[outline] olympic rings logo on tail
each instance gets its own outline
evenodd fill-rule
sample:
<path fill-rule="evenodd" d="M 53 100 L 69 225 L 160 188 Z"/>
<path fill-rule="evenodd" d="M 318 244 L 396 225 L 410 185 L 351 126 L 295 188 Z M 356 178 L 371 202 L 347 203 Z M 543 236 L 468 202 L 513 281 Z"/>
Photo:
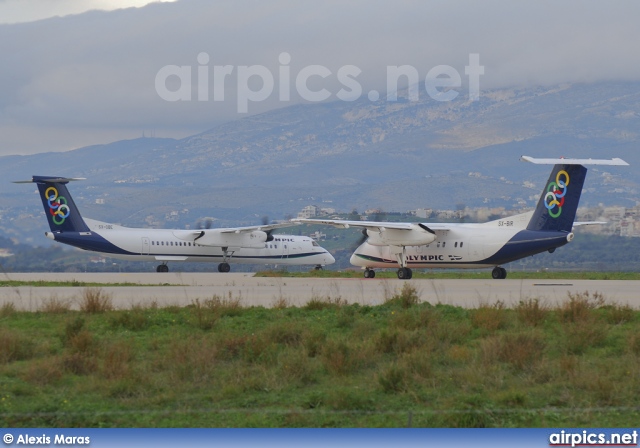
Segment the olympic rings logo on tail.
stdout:
<path fill-rule="evenodd" d="M 57 225 L 62 225 L 70 214 L 70 209 L 68 205 L 65 197 L 58 195 L 57 189 L 53 187 L 49 187 L 45 192 L 45 197 L 47 200 L 53 222 Z"/>
<path fill-rule="evenodd" d="M 554 218 L 556 218 L 560 216 L 562 212 L 562 207 L 564 204 L 565 198 L 570 180 L 569 174 L 564 170 L 560 170 L 557 175 L 555 182 L 550 182 L 547 188 L 547 192 L 544 198 L 545 207 L 549 210 L 549 215 Z"/>

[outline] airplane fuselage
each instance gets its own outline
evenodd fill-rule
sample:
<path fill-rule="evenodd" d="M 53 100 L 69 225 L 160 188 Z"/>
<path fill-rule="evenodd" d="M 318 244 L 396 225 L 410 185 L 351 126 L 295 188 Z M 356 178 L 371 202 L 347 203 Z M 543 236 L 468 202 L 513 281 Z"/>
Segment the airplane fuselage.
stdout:
<path fill-rule="evenodd" d="M 181 230 L 162 229 L 128 228 L 89 219 L 85 219 L 90 232 L 46 232 L 46 236 L 57 241 L 83 249 L 98 252 L 110 257 L 127 260 L 168 262 L 173 261 L 196 262 L 222 262 L 224 258 L 222 247 L 206 246 L 186 237 L 193 232 Z M 272 241 L 263 242 L 253 248 L 228 246 L 227 250 L 233 252 L 232 259 L 234 263 L 291 265 L 300 264 L 324 265 L 333 263 L 334 259 L 328 252 L 309 237 L 292 235 L 274 235 Z"/>
<path fill-rule="evenodd" d="M 573 237 L 573 233 L 562 231 L 541 231 L 527 230 L 525 227 L 531 216 L 531 212 L 520 215 L 480 224 L 469 223 L 459 224 L 446 224 L 446 229 L 438 229 L 438 224 L 427 224 L 435 231 L 436 240 L 428 245 L 414 246 L 406 246 L 405 250 L 407 267 L 414 268 L 476 268 L 496 266 L 528 256 L 554 249 L 568 243 Z M 397 267 L 398 263 L 393 246 L 375 246 L 365 242 L 355 250 L 350 260 L 353 265 L 370 268 Z"/>

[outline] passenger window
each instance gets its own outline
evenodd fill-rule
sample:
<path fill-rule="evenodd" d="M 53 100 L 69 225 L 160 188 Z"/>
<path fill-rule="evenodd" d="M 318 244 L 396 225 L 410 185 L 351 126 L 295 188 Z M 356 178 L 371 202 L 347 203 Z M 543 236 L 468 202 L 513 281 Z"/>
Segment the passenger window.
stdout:
<path fill-rule="evenodd" d="M 456 241 L 454 244 L 454 248 L 457 248 L 458 244 Z"/>
<path fill-rule="evenodd" d="M 463 242 L 460 242 L 460 247 L 464 246 L 463 245 Z"/>
<path fill-rule="evenodd" d="M 442 247 L 444 248 L 446 244 L 446 240 L 445 242 L 442 242 Z"/>

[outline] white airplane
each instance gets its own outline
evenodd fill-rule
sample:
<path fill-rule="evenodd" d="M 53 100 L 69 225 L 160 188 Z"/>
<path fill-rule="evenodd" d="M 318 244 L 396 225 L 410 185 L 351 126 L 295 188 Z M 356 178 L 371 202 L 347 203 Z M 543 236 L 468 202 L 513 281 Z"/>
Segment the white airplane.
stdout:
<path fill-rule="evenodd" d="M 587 170 L 583 165 L 629 165 L 621 159 L 602 160 L 590 159 L 539 159 L 523 156 L 521 160 L 537 164 L 552 164 L 554 167 L 534 211 L 484 223 L 409 223 L 308 219 L 293 219 L 294 222 L 329 225 L 340 228 L 360 227 L 367 238 L 354 252 L 350 259 L 351 264 L 364 268 L 364 278 L 375 278 L 374 268 L 386 268 L 399 266 L 397 273 L 398 279 L 411 279 L 413 268 L 471 268 L 494 267 L 491 276 L 495 279 L 505 279 L 508 272 L 500 265 L 529 256 L 547 251 L 553 253 L 555 249 L 570 242 L 574 238 L 573 230 L 575 226 L 590 224 L 603 224 L 599 222 L 574 222 L 575 217 Z"/>
<path fill-rule="evenodd" d="M 98 252 L 113 258 L 142 261 L 160 261 L 156 272 L 169 272 L 167 262 L 173 261 L 196 262 L 219 262 L 218 272 L 230 272 L 229 261 L 248 264 L 313 265 L 319 267 L 334 263 L 333 256 L 309 237 L 290 235 L 271 235 L 274 229 L 296 225 L 287 223 L 245 227 L 190 230 L 155 229 L 145 228 L 130 228 L 89 219 L 83 219 L 66 186 L 68 182 L 82 179 L 45 176 L 33 176 L 31 180 L 14 183 L 36 183 L 51 230 L 44 233 L 50 239 L 86 250 Z"/>

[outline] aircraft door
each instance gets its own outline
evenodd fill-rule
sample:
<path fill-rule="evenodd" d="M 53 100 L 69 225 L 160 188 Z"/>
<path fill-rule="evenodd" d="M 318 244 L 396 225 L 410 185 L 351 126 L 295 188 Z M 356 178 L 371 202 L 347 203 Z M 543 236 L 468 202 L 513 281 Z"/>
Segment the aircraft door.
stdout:
<path fill-rule="evenodd" d="M 282 253 L 282 258 L 284 259 L 288 259 L 289 254 L 290 250 L 290 246 L 294 243 L 290 242 L 282 242 L 283 246 Z"/>
<path fill-rule="evenodd" d="M 468 250 L 468 255 L 472 261 L 477 261 L 482 259 L 482 245 L 480 237 L 477 241 L 471 241 L 465 242 L 465 246 L 467 246 Z"/>
<path fill-rule="evenodd" d="M 142 240 L 142 252 L 140 252 L 144 255 L 148 255 L 150 251 L 150 241 L 148 237 L 143 237 Z"/>

